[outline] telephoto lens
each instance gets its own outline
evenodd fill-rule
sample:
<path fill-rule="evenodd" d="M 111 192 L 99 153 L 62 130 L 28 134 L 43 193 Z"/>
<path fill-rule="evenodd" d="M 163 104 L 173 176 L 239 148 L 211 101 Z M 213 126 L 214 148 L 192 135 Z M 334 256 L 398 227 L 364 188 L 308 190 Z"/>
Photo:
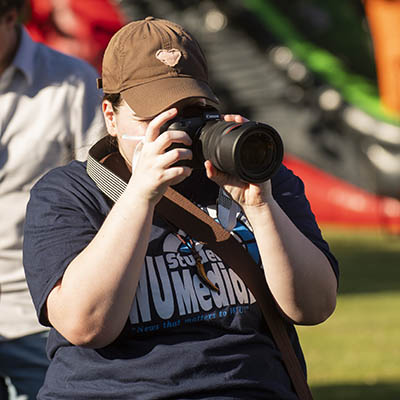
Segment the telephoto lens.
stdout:
<path fill-rule="evenodd" d="M 268 125 L 261 123 L 251 121 L 243 123 L 239 123 L 220 121 L 210 123 L 206 123 L 200 135 L 199 140 L 202 145 L 202 150 L 204 159 L 209 159 L 216 168 L 224 172 L 238 177 L 245 182 L 254 183 L 258 183 L 263 182 L 271 178 L 279 168 L 282 162 L 283 156 L 283 143 L 277 131 Z"/>
<path fill-rule="evenodd" d="M 250 183 L 260 183 L 268 180 L 276 173 L 282 163 L 284 151 L 281 138 L 277 131 L 267 124 L 251 121 L 242 123 L 222 121 L 219 112 L 212 108 L 205 108 L 195 107 L 165 124 L 160 131 L 171 130 L 182 130 L 188 133 L 192 140 L 192 144 L 189 148 L 193 151 L 193 160 L 180 163 L 195 168 L 202 168 L 205 160 L 210 160 L 215 167 L 223 172 L 237 177 L 243 181 Z M 170 147 L 182 147 L 181 143 Z"/>

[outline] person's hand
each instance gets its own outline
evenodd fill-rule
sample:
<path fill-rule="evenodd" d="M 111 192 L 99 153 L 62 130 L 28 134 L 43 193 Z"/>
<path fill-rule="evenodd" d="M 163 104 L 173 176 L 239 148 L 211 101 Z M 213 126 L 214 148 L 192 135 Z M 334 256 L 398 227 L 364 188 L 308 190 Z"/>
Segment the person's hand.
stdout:
<path fill-rule="evenodd" d="M 135 188 L 135 192 L 140 193 L 141 199 L 147 200 L 151 202 L 157 203 L 170 185 L 178 184 L 188 177 L 192 173 L 192 168 L 185 166 L 171 166 L 178 161 L 192 159 L 192 151 L 185 148 L 177 148 L 166 151 L 173 143 L 181 143 L 187 146 L 191 145 L 192 141 L 189 135 L 185 131 L 172 130 L 168 130 L 160 134 L 160 129 L 162 125 L 177 115 L 177 109 L 173 108 L 162 113 L 155 117 L 148 125 L 145 133 L 144 142 L 137 146 L 142 146 L 130 184 Z"/>
<path fill-rule="evenodd" d="M 268 202 L 272 199 L 272 193 L 270 180 L 259 184 L 252 184 L 245 182 L 234 176 L 226 174 L 217 169 L 212 164 L 208 159 L 204 164 L 206 169 L 207 177 L 215 182 L 225 190 L 241 207 L 262 205 Z M 224 114 L 224 120 L 228 122 L 234 122 L 243 123 L 249 120 L 237 114 Z"/>

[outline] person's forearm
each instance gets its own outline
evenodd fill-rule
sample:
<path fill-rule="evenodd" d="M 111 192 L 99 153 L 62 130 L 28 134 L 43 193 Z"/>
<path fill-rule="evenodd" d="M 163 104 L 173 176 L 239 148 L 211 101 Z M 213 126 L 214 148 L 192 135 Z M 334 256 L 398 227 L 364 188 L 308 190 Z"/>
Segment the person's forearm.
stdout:
<path fill-rule="evenodd" d="M 134 298 L 148 244 L 154 208 L 149 202 L 139 199 L 129 186 L 125 192 L 114 206 L 101 228 L 90 244 L 72 261 L 66 270 L 61 282 L 50 294 L 47 303 L 49 322 L 70 341 L 75 344 L 93 347 L 102 347 L 115 339 L 124 327 Z"/>
<path fill-rule="evenodd" d="M 336 302 L 337 281 L 327 257 L 307 238 L 299 231 L 275 201 L 272 199 L 265 205 L 245 207 L 244 211 L 253 229 L 260 253 L 268 286 L 282 311 L 289 319 L 298 324 L 316 324 L 322 322 L 333 312 Z"/>

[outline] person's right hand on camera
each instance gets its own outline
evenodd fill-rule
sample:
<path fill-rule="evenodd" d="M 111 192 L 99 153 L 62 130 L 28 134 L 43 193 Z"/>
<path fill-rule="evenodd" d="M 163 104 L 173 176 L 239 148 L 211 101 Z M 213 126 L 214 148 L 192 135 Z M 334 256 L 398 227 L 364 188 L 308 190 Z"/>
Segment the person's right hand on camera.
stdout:
<path fill-rule="evenodd" d="M 183 166 L 171 166 L 178 161 L 192 159 L 192 150 L 183 147 L 167 150 L 173 143 L 181 143 L 187 146 L 191 145 L 192 141 L 189 135 L 185 131 L 169 130 L 160 134 L 160 127 L 169 120 L 175 117 L 178 109 L 174 108 L 161 113 L 149 122 L 145 121 L 139 122 L 146 125 L 144 136 L 144 141 L 137 143 L 131 158 L 135 157 L 135 151 L 140 146 L 140 154 L 135 162 L 135 167 L 129 184 L 138 195 L 142 198 L 156 204 L 165 192 L 168 186 L 178 184 L 188 177 L 192 171 L 191 167 Z M 122 142 L 119 146 L 123 146 Z"/>

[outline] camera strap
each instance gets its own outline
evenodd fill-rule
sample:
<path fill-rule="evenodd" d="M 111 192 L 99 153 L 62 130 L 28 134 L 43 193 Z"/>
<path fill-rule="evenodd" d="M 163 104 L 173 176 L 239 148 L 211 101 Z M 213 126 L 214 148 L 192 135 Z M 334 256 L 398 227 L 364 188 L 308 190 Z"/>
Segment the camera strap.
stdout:
<path fill-rule="evenodd" d="M 227 194 L 223 188 L 219 188 L 219 195 L 217 201 L 217 218 L 219 222 L 224 228 L 230 232 L 233 230 L 236 225 L 237 220 L 237 216 L 241 210 L 241 209 L 237 203 L 231 199 L 231 197 Z"/>
<path fill-rule="evenodd" d="M 210 216 L 182 195 L 170 187 L 157 205 L 155 211 L 195 239 L 203 243 L 223 259 L 225 263 L 237 273 L 254 295 L 277 347 L 280 351 L 283 362 L 291 379 L 294 388 L 300 400 L 312 400 L 312 395 L 288 334 L 287 323 L 280 312 L 266 281 L 263 270 L 259 268 L 251 256 L 232 235 Z M 106 137 L 97 142 L 89 151 L 87 163 L 87 172 L 100 190 L 112 201 L 116 202 L 125 189 L 130 176 L 130 172 L 117 149 L 110 144 L 110 139 Z"/>

